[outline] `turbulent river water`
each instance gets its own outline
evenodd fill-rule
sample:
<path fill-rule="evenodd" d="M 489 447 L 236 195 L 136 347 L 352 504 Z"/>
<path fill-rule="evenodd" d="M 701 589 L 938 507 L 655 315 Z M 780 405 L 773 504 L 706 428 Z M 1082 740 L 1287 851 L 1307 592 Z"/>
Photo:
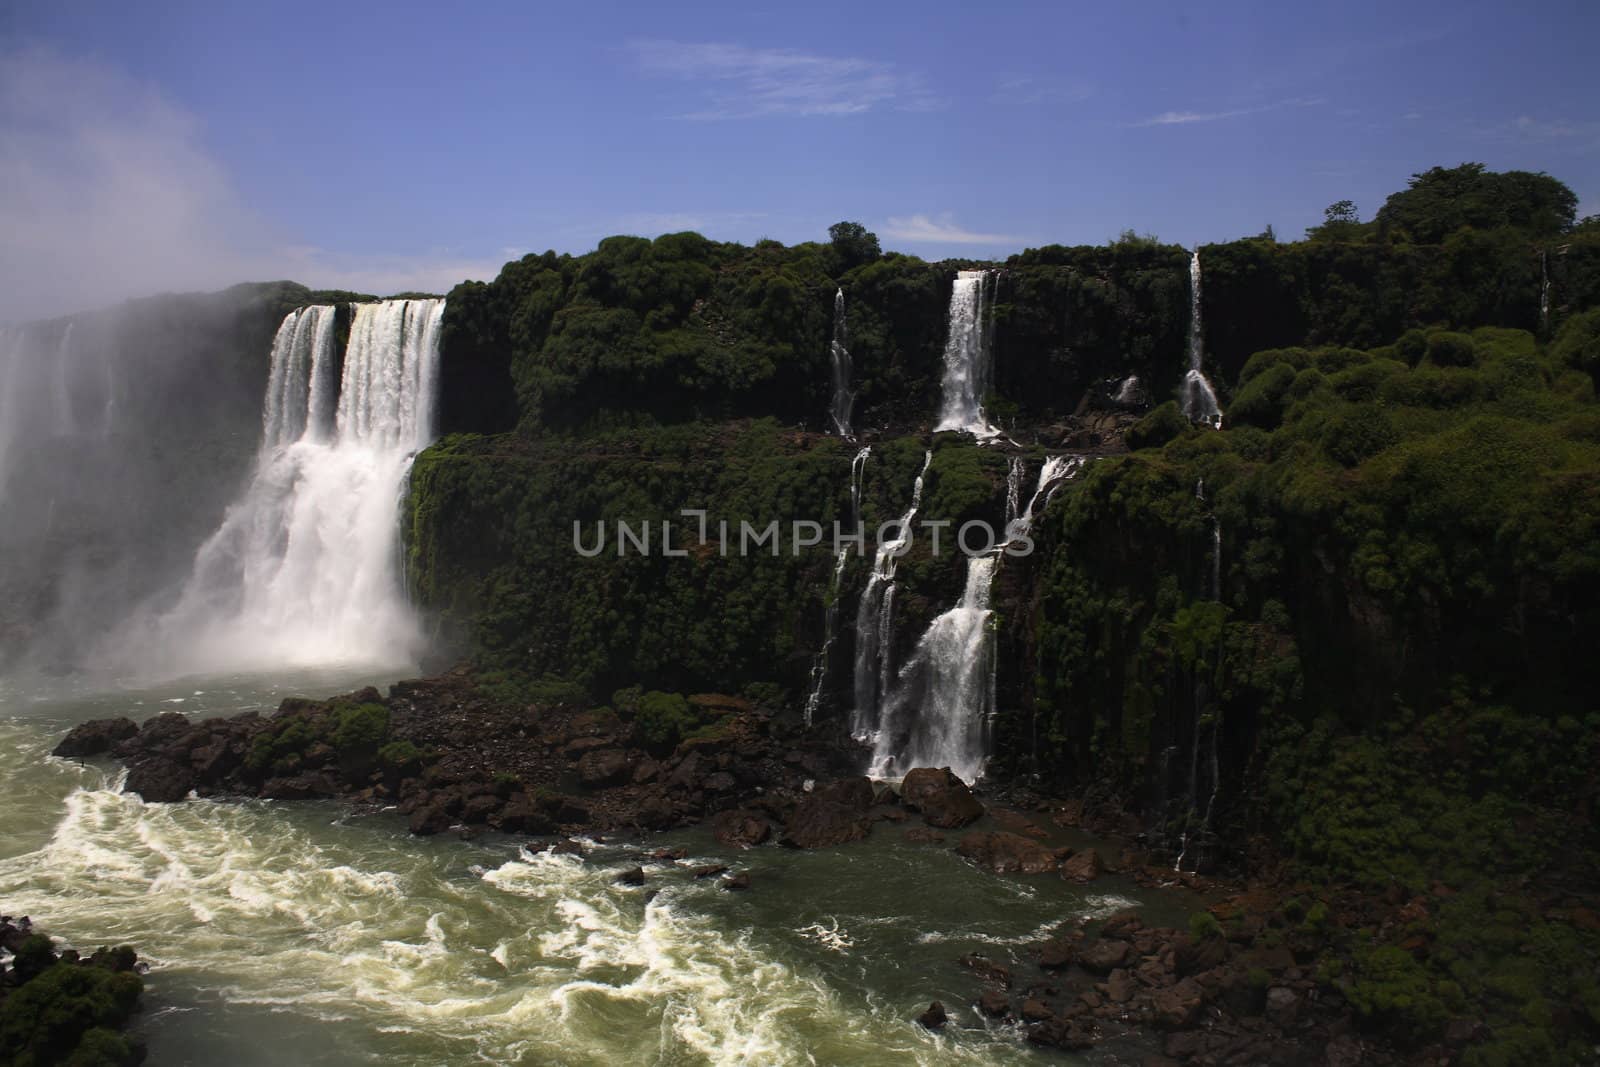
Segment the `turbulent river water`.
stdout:
<path fill-rule="evenodd" d="M 972 1006 L 981 987 L 955 960 L 973 950 L 1001 959 L 1063 924 L 1141 903 L 1157 917 L 1174 907 L 1113 878 L 1082 891 L 1051 876 L 1006 879 L 977 870 L 948 850 L 902 842 L 900 828 L 882 824 L 867 843 L 811 853 L 765 847 L 734 854 L 697 830 L 626 842 L 588 843 L 583 858 L 530 852 L 513 837 L 412 838 L 395 814 L 356 815 L 338 804 L 195 800 L 151 805 L 121 792 L 115 764 L 54 759 L 48 752 L 72 723 L 114 714 L 141 719 L 168 709 L 201 716 L 270 709 L 289 692 L 321 697 L 381 678 L 304 674 L 276 679 L 204 679 L 158 688 L 65 693 L 0 679 L 0 910 L 28 915 L 75 946 L 132 943 L 152 965 L 138 1027 L 156 1064 L 723 1063 L 933 1063 L 1084 1062 L 1031 1050 L 1016 1026 L 986 1023 Z M 641 847 L 687 846 L 693 862 L 728 862 L 753 873 L 753 890 L 731 893 L 678 869 L 650 868 L 645 890 L 614 884 L 618 871 L 639 864 Z M 953 1024 L 939 1036 L 911 1022 L 934 998 L 950 1008 Z"/>

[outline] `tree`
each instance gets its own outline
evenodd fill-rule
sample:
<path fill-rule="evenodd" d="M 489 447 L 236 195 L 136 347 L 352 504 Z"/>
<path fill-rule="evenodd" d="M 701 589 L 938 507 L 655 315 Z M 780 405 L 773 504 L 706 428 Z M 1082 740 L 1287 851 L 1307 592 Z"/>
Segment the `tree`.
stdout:
<path fill-rule="evenodd" d="M 1324 210 L 1324 224 L 1306 229 L 1306 235 L 1309 240 L 1352 242 L 1362 240 L 1366 234 L 1366 227 L 1361 223 L 1356 205 L 1353 201 L 1346 199 L 1334 202 Z"/>
<path fill-rule="evenodd" d="M 1382 238 L 1404 239 L 1419 243 L 1441 243 L 1445 237 L 1464 227 L 1483 229 L 1508 227 L 1526 231 L 1532 237 L 1556 236 L 1572 228 L 1578 199 L 1569 187 L 1547 174 L 1522 171 L 1490 172 L 1480 163 L 1465 163 L 1453 168 L 1436 167 L 1412 177 L 1407 189 L 1390 196 L 1376 218 Z"/>
<path fill-rule="evenodd" d="M 1325 209 L 1325 223 L 1338 223 L 1342 222 L 1359 223 L 1359 216 L 1356 205 L 1353 201 L 1346 199 L 1335 202 Z"/>
<path fill-rule="evenodd" d="M 882 253 L 877 236 L 858 222 L 842 221 L 829 227 L 829 234 L 832 250 L 838 262 L 838 272 L 842 273 L 854 267 L 880 258 Z"/>

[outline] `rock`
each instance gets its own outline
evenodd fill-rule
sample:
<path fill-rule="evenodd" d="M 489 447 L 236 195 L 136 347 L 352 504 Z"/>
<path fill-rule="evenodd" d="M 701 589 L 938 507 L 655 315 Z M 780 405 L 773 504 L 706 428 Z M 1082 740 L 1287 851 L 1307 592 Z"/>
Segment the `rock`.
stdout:
<path fill-rule="evenodd" d="M 118 746 L 118 755 L 136 746 L 138 751 L 148 754 L 156 754 L 173 745 L 190 730 L 190 723 L 186 716 L 177 712 L 163 712 L 146 721 L 137 736 Z"/>
<path fill-rule="evenodd" d="M 464 822 L 479 824 L 486 823 L 502 809 L 503 803 L 499 797 L 491 793 L 473 795 L 463 804 L 462 817 Z"/>
<path fill-rule="evenodd" d="M 984 980 L 996 983 L 1006 988 L 1010 988 L 1014 979 L 1009 968 L 977 953 L 971 953 L 959 959 L 960 965 L 972 971 Z"/>
<path fill-rule="evenodd" d="M 1080 1050 L 1092 1047 L 1095 1042 L 1094 1035 L 1075 1020 L 1060 1018 L 1054 1018 L 1037 1023 L 1030 1027 L 1027 1034 L 1028 1041 L 1033 1044 L 1070 1050 Z"/>
<path fill-rule="evenodd" d="M 1010 1009 L 1009 998 L 1005 992 L 998 990 L 987 990 L 980 994 L 978 1002 L 979 1009 L 986 1015 L 995 1018 L 1002 1018 L 1009 1014 Z"/>
<path fill-rule="evenodd" d="M 582 845 L 578 842 L 569 838 L 564 838 L 552 844 L 548 850 L 554 855 L 574 855 L 582 857 L 584 853 Z"/>
<path fill-rule="evenodd" d="M 115 745 L 132 737 L 139 733 L 139 726 L 127 717 L 88 721 L 72 729 L 54 749 L 52 754 L 59 757 L 87 757 L 109 752 Z"/>
<path fill-rule="evenodd" d="M 647 758 L 640 761 L 635 768 L 632 779 L 635 784 L 645 784 L 653 781 L 659 777 L 661 769 L 659 764 L 653 759 Z"/>
<path fill-rule="evenodd" d="M 615 880 L 617 884 L 628 886 L 643 886 L 645 881 L 645 875 L 641 867 L 633 867 L 622 872 L 616 876 Z"/>
<path fill-rule="evenodd" d="M 1166 1029 L 1178 1029 L 1191 1025 L 1197 1016 L 1203 1002 L 1203 990 L 1194 979 L 1185 979 L 1172 987 L 1155 991 L 1151 994 L 1151 1008 L 1155 1024 Z"/>
<path fill-rule="evenodd" d="M 1085 884 L 1096 879 L 1101 872 L 1101 864 L 1098 853 L 1094 848 L 1088 848 L 1069 857 L 1061 866 L 1061 875 L 1064 880 L 1078 884 Z"/>
<path fill-rule="evenodd" d="M 944 834 L 936 830 L 926 827 L 912 827 L 905 830 L 903 834 L 903 839 L 910 843 L 937 845 L 943 843 L 946 839 Z"/>
<path fill-rule="evenodd" d="M 864 812 L 813 793 L 807 796 L 798 804 L 785 825 L 782 843 L 791 847 L 808 849 L 834 846 L 862 839 L 869 835 L 873 820 Z"/>
<path fill-rule="evenodd" d="M 1075 930 L 1057 935 L 1046 941 L 1039 951 L 1039 967 L 1049 970 L 1063 969 L 1076 959 L 1079 945 L 1084 938 L 1081 930 Z"/>
<path fill-rule="evenodd" d="M 1106 993 L 1109 999 L 1117 1003 L 1125 1003 L 1131 999 L 1136 989 L 1136 985 L 1129 971 L 1123 968 L 1116 968 L 1108 975 Z"/>
<path fill-rule="evenodd" d="M 423 836 L 433 835 L 448 830 L 453 822 L 446 805 L 441 802 L 434 802 L 412 811 L 409 822 L 409 829 L 412 834 Z"/>
<path fill-rule="evenodd" d="M 541 810 L 526 793 L 513 793 L 501 809 L 498 818 L 498 828 L 509 833 L 546 834 L 554 831 L 555 824 L 548 814 Z"/>
<path fill-rule="evenodd" d="M 745 809 L 735 809 L 718 813 L 712 820 L 712 831 L 717 841 L 725 846 L 741 848 L 749 848 L 764 842 L 771 836 L 771 825 L 765 817 Z"/>
<path fill-rule="evenodd" d="M 650 852 L 650 859 L 655 863 L 671 866 L 686 858 L 688 854 L 688 849 L 684 847 L 677 847 L 673 848 L 660 848 Z"/>
<path fill-rule="evenodd" d="M 1129 909 L 1113 914 L 1103 922 L 1100 929 L 1101 936 L 1105 937 L 1128 938 L 1145 928 L 1137 910 Z"/>
<path fill-rule="evenodd" d="M 963 835 L 956 847 L 957 853 L 978 865 L 999 873 L 1039 874 L 1055 870 L 1058 863 L 1054 851 L 1029 838 L 1006 831 L 974 831 Z"/>
<path fill-rule="evenodd" d="M 1276 986 L 1267 990 L 1265 1013 L 1270 1022 L 1282 1029 L 1289 1029 L 1294 1023 L 1298 1013 L 1299 997 L 1293 990 L 1282 986 Z"/>
<path fill-rule="evenodd" d="M 1330 1041 L 1326 1049 L 1324 1062 L 1327 1067 L 1356 1067 L 1363 1062 L 1364 1057 L 1361 1043 L 1349 1034 L 1342 1034 Z"/>
<path fill-rule="evenodd" d="M 738 782 L 734 775 L 726 771 L 717 771 L 705 778 L 704 787 L 709 793 L 727 793 L 736 789 Z"/>
<path fill-rule="evenodd" d="M 984 814 L 984 807 L 973 795 L 968 786 L 948 769 L 916 768 L 907 773 L 902 784 L 902 801 L 909 807 L 921 813 L 925 822 L 932 826 L 945 829 L 957 828 L 973 822 Z"/>
<path fill-rule="evenodd" d="M 940 1001 L 933 1001 L 927 1010 L 917 1017 L 917 1022 L 925 1028 L 936 1031 L 942 1028 L 948 1021 L 946 1010 Z"/>
<path fill-rule="evenodd" d="M 1226 963 L 1228 952 L 1227 942 L 1220 937 L 1207 937 L 1197 941 L 1191 938 L 1180 939 L 1175 948 L 1175 971 L 1181 977 L 1198 974 Z"/>
<path fill-rule="evenodd" d="M 989 812 L 991 818 L 1005 831 L 1041 839 L 1048 836 L 1047 831 L 1025 816 L 1018 812 L 1007 809 L 994 809 Z"/>
<path fill-rule="evenodd" d="M 873 806 L 876 798 L 874 787 L 870 779 L 863 775 L 849 778 L 838 779 L 815 787 L 811 794 L 815 797 L 828 800 L 856 810 L 864 811 Z"/>
<path fill-rule="evenodd" d="M 625 751 L 615 748 L 603 748 L 585 752 L 577 761 L 577 771 L 580 783 L 587 788 L 597 788 L 618 783 L 629 778 L 633 769 L 631 762 Z"/>
<path fill-rule="evenodd" d="M 338 784 L 327 772 L 310 772 L 289 778 L 279 777 L 270 779 L 263 784 L 259 792 L 261 798 L 279 800 L 298 800 L 329 797 L 338 795 Z"/>
<path fill-rule="evenodd" d="M 185 761 L 180 761 L 165 755 L 158 755 L 141 761 L 129 769 L 123 791 L 137 794 L 145 801 L 151 803 L 175 802 L 184 800 L 197 784 L 193 768 Z"/>
<path fill-rule="evenodd" d="M 1077 961 L 1087 969 L 1103 975 L 1125 964 L 1131 953 L 1131 947 L 1127 942 L 1102 938 L 1078 950 Z"/>
<path fill-rule="evenodd" d="M 1029 997 L 1024 1000 L 1021 1010 L 1021 1016 L 1025 1021 L 1036 1022 L 1054 1018 L 1053 1011 L 1042 1001 L 1033 997 Z"/>
<path fill-rule="evenodd" d="M 751 874 L 747 871 L 742 871 L 725 878 L 722 882 L 722 889 L 733 891 L 742 891 L 751 889 Z"/>
<path fill-rule="evenodd" d="M 729 869 L 727 865 L 719 864 L 711 864 L 693 868 L 690 873 L 695 879 L 701 879 L 718 875 L 727 872 Z"/>

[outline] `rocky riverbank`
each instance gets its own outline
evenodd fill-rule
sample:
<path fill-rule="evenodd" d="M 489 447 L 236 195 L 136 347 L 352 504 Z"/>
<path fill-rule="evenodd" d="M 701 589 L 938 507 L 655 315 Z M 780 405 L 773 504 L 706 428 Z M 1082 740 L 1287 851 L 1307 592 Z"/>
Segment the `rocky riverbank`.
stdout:
<path fill-rule="evenodd" d="M 134 1067 L 146 1058 L 143 1044 L 120 1032 L 138 1009 L 143 987 L 139 974 L 145 969 L 131 947 L 102 948 L 86 958 L 73 948 L 58 948 L 51 938 L 34 927 L 29 917 L 0 916 L 0 1067 L 41 1067 L 52 1064 L 84 1065 L 88 1067 Z"/>
<path fill-rule="evenodd" d="M 945 769 L 918 768 L 896 790 L 850 773 L 860 762 L 847 737 L 827 735 L 744 699 L 704 693 L 677 704 L 637 693 L 602 709 L 509 702 L 459 671 L 324 701 L 286 700 L 275 713 L 192 721 L 179 714 L 91 721 L 73 730 L 55 749 L 58 756 L 114 756 L 129 767 L 125 787 L 149 801 L 180 801 L 191 794 L 281 799 L 338 798 L 368 810 L 397 809 L 416 834 L 501 832 L 540 838 L 535 847 L 575 848 L 563 840 L 578 835 L 625 838 L 704 822 L 726 847 L 746 848 L 774 842 L 797 848 L 841 847 L 888 832 L 930 848 L 946 848 L 996 874 L 1091 883 L 1111 872 L 1149 887 L 1194 891 L 1188 929 L 1159 927 L 1130 912 L 1102 922 L 1061 924 L 1047 940 L 950 962 L 971 970 L 985 985 L 975 1007 L 992 1020 L 1015 1022 L 1036 1045 L 1078 1050 L 1152 1036 L 1161 1052 L 1148 1063 L 1465 1063 L 1486 1035 L 1471 1003 L 1453 1004 L 1444 1042 L 1396 1044 L 1394 1003 L 1434 992 L 1416 965 L 1448 935 L 1453 892 L 1441 884 L 1428 893 L 1376 895 L 1296 883 L 1264 855 L 1251 857 L 1252 880 L 1231 884 L 1172 870 L 1164 855 L 1147 851 L 1138 820 L 1114 805 L 1038 796 L 1024 789 L 976 794 Z M 683 858 L 644 839 L 627 884 L 648 885 Z M 1580 901 L 1551 898 L 1540 905 L 1566 922 L 1596 922 Z M 731 872 L 727 889 L 753 888 L 747 872 Z M 730 874 L 719 865 L 686 873 L 707 877 Z M 941 1027 L 943 1012 L 929 1009 L 922 1022 Z"/>

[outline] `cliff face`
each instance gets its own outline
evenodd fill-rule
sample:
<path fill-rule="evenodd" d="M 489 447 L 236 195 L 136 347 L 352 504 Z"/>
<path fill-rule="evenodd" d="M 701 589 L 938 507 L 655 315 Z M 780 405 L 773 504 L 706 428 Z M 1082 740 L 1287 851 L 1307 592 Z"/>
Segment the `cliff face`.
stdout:
<path fill-rule="evenodd" d="M 1557 256 L 1548 323 L 1540 316 L 1540 256 L 1524 241 L 1464 234 L 1441 246 L 1276 245 L 1259 239 L 1203 249 L 1207 361 L 1231 416 L 1226 432 L 1188 430 L 1165 409 L 1149 415 L 1130 439 L 1157 448 L 1096 462 L 1058 497 L 1035 532 L 1038 552 L 1002 565 L 994 582 L 998 663 L 994 769 L 1117 798 L 1178 850 L 1193 836 L 1209 859 L 1222 839 L 1265 827 L 1293 838 L 1297 819 L 1262 805 L 1271 790 L 1329 764 L 1343 739 L 1373 739 L 1404 722 L 1427 759 L 1458 750 L 1457 721 L 1487 722 L 1538 761 L 1583 748 L 1594 672 L 1580 649 L 1595 625 L 1593 380 L 1584 353 L 1596 246 L 1577 241 Z M 417 461 L 407 527 L 411 585 L 447 637 L 494 668 L 574 681 L 596 700 L 627 683 L 671 689 L 777 687 L 796 708 L 810 689 L 836 604 L 822 714 L 848 714 L 856 608 L 871 559 L 851 561 L 836 593 L 826 547 L 788 554 L 791 521 L 849 522 L 851 456 L 870 442 L 861 512 L 869 530 L 906 510 L 924 446 L 935 450 L 920 519 L 1004 523 L 1008 451 L 1037 473 L 1041 449 L 1117 447 L 1116 421 L 1095 420 L 1130 374 L 1158 401 L 1182 379 L 1188 318 L 1188 254 L 1153 243 L 1033 251 L 995 269 L 990 417 L 1008 428 L 1016 447 L 982 448 L 960 435 L 925 436 L 937 403 L 952 268 L 894 256 L 839 271 L 826 246 L 738 248 L 681 237 L 607 242 L 592 257 L 530 257 L 452 295 L 444 387 L 459 427 L 504 428 L 511 419 L 502 389 L 474 416 L 467 384 L 496 371 L 515 384 L 520 431 L 445 439 Z M 685 507 L 731 523 L 780 521 L 784 555 L 726 558 L 691 535 L 688 559 L 616 554 L 615 531 L 595 559 L 574 551 L 571 524 L 662 522 L 693 533 Z M 964 564 L 919 540 L 899 570 L 893 662 L 903 664 L 929 619 L 959 599 Z M 844 288 L 863 439 L 855 445 L 790 425 L 821 425 L 830 386 L 827 352 L 834 287 Z M 1478 329 L 1472 334 L 1414 328 L 1420 322 Z"/>

